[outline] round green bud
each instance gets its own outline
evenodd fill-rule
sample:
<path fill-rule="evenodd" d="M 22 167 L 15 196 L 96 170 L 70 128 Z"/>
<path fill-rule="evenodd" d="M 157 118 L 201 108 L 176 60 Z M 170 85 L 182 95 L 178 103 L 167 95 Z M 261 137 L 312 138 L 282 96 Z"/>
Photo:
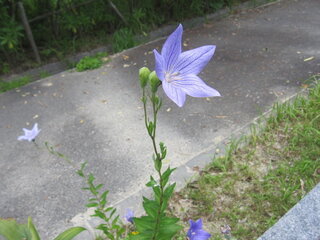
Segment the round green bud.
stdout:
<path fill-rule="evenodd" d="M 149 78 L 150 72 L 150 71 L 147 67 L 143 67 L 139 70 L 139 74 L 140 84 L 143 89 L 147 84 Z"/>
<path fill-rule="evenodd" d="M 150 73 L 149 78 L 151 89 L 152 92 L 155 93 L 156 93 L 158 88 L 161 84 L 161 82 L 157 76 L 155 71 L 154 71 Z"/>

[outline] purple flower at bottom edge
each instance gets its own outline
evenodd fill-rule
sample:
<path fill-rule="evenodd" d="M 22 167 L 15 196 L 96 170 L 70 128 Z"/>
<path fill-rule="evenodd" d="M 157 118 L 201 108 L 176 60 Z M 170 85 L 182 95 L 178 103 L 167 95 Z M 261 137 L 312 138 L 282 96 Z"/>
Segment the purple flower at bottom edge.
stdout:
<path fill-rule="evenodd" d="M 181 23 L 176 30 L 169 36 L 165 42 L 161 51 L 161 55 L 154 49 L 155 59 L 155 70 L 158 77 L 162 82 L 162 86 L 164 91 L 169 98 L 176 103 L 179 107 L 183 106 L 187 95 L 194 97 L 209 97 L 220 96 L 220 93 L 207 85 L 197 76 L 211 59 L 215 51 L 216 46 L 212 45 L 204 46 L 187 51 L 182 52 L 181 44 L 183 29 Z"/>
<path fill-rule="evenodd" d="M 35 123 L 33 128 L 30 130 L 29 130 L 25 128 L 23 128 L 24 134 L 24 135 L 19 136 L 17 139 L 17 140 L 22 141 L 22 140 L 26 140 L 30 142 L 35 140 L 36 136 L 38 135 L 41 130 L 42 129 L 38 129 L 38 125 L 39 124 Z"/>
<path fill-rule="evenodd" d="M 188 231 L 187 235 L 190 240 L 206 240 L 210 238 L 211 236 L 209 233 L 202 229 L 202 219 L 198 219 L 195 223 L 193 220 L 189 220 L 190 226 L 189 230 Z"/>
<path fill-rule="evenodd" d="M 133 224 L 134 213 L 131 209 L 127 209 L 126 211 L 125 218 L 127 221 Z"/>

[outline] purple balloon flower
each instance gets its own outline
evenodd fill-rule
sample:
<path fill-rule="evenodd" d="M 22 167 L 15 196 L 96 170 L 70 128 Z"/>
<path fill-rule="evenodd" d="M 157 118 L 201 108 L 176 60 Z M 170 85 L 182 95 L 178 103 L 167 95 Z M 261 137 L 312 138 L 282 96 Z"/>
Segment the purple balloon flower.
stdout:
<path fill-rule="evenodd" d="M 207 64 L 213 55 L 217 46 L 211 45 L 204 46 L 187 51 L 182 52 L 181 44 L 183 29 L 181 23 L 176 30 L 168 37 L 162 48 L 161 55 L 154 49 L 155 59 L 155 70 L 158 77 L 162 82 L 163 89 L 168 97 L 180 107 L 183 107 L 187 95 L 194 97 L 209 97 L 220 96 L 220 93 L 207 85 L 197 76 Z"/>
<path fill-rule="evenodd" d="M 35 140 L 36 136 L 38 135 L 41 130 L 41 128 L 39 131 L 38 126 L 38 125 L 39 124 L 35 123 L 33 128 L 30 130 L 29 130 L 25 128 L 23 128 L 24 134 L 24 135 L 19 136 L 18 139 L 19 141 L 24 140 L 26 140 L 30 142 Z"/>
<path fill-rule="evenodd" d="M 190 240 L 206 240 L 210 238 L 211 236 L 209 233 L 202 229 L 202 219 L 198 219 L 195 223 L 193 220 L 189 220 L 190 226 L 189 230 L 188 231 L 187 235 Z"/>
<path fill-rule="evenodd" d="M 125 219 L 129 222 L 133 224 L 134 213 L 131 209 L 127 209 L 126 212 Z"/>

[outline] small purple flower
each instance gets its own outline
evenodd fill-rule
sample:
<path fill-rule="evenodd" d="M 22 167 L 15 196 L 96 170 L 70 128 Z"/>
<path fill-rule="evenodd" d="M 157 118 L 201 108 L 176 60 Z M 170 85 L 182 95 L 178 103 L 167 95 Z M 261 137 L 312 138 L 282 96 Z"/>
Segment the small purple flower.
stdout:
<path fill-rule="evenodd" d="M 38 129 L 38 125 L 39 124 L 35 123 L 33 128 L 30 130 L 29 130 L 25 128 L 23 128 L 24 134 L 24 135 L 19 136 L 18 139 L 19 141 L 24 140 L 26 140 L 30 142 L 35 140 L 36 136 L 38 135 L 41 130 L 42 129 Z"/>
<path fill-rule="evenodd" d="M 213 55 L 217 46 L 211 45 L 204 46 L 187 51 L 182 52 L 181 43 L 183 28 L 181 23 L 176 30 L 168 37 L 162 48 L 161 55 L 154 49 L 155 59 L 155 70 L 158 77 L 162 82 L 162 86 L 164 91 L 169 98 L 176 103 L 179 107 L 183 106 L 187 95 L 194 97 L 209 97 L 220 96 L 220 93 L 207 85 L 197 76 L 207 64 Z"/>
<path fill-rule="evenodd" d="M 131 209 L 127 209 L 126 212 L 125 219 L 129 222 L 133 224 L 134 213 Z"/>
<path fill-rule="evenodd" d="M 189 220 L 190 226 L 189 230 L 188 231 L 187 235 L 189 239 L 190 240 L 206 240 L 210 238 L 211 236 L 209 233 L 202 229 L 202 219 L 198 219 L 195 223 L 193 220 Z"/>

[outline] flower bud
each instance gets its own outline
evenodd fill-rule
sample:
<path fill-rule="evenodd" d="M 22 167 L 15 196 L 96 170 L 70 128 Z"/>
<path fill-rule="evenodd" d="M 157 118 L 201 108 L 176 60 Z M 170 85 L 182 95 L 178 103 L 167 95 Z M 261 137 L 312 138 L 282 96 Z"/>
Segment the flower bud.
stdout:
<path fill-rule="evenodd" d="M 150 73 L 150 71 L 147 67 L 143 67 L 139 70 L 139 74 L 140 84 L 143 89 L 147 84 Z"/>
<path fill-rule="evenodd" d="M 156 93 L 158 88 L 161 84 L 161 82 L 158 78 L 155 72 L 156 71 L 154 71 L 150 73 L 149 78 L 151 89 L 152 92 L 155 93 Z"/>

